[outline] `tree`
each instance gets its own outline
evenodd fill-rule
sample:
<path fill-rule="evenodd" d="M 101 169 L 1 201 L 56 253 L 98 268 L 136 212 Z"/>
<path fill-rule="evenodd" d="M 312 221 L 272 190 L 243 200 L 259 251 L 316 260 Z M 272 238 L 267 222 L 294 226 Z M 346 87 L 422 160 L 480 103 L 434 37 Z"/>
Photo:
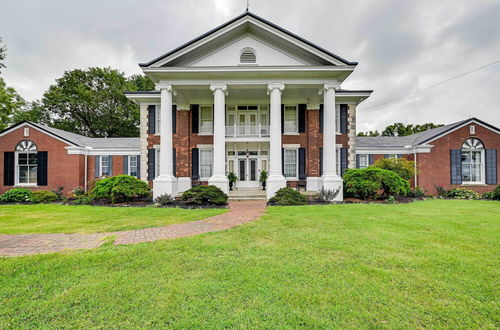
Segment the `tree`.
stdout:
<path fill-rule="evenodd" d="M 7 86 L 4 80 L 0 77 L 0 130 L 2 130 L 9 126 L 13 121 L 13 117 L 15 113 L 21 110 L 26 104 L 23 98 L 16 92 L 14 88 Z"/>
<path fill-rule="evenodd" d="M 62 77 L 56 80 L 56 84 L 51 86 L 44 94 L 41 101 L 33 105 L 21 116 L 27 116 L 34 120 L 39 121 L 57 128 L 92 137 L 129 137 L 138 136 L 139 114 L 139 109 L 137 105 L 127 99 L 124 94 L 125 91 L 149 90 L 154 89 L 154 84 L 146 77 L 136 75 L 126 78 L 124 73 L 110 68 L 103 68 L 93 67 L 86 70 L 78 70 L 66 71 Z"/>
<path fill-rule="evenodd" d="M 3 44 L 3 40 L 4 39 L 0 38 L 0 69 L 1 69 L 6 67 L 4 63 L 2 62 L 5 60 L 6 56 L 7 49 L 5 45 Z M 1 70 L 0 72 L 1 74 Z"/>
<path fill-rule="evenodd" d="M 414 178 L 415 173 L 414 162 L 403 158 L 381 158 L 376 161 L 373 166 L 375 167 L 392 171 L 396 173 L 401 177 L 406 180 L 410 180 L 410 179 Z"/>
<path fill-rule="evenodd" d="M 422 132 L 426 130 L 443 126 L 442 124 L 427 123 L 420 125 L 416 125 L 410 124 L 406 125 L 402 123 L 395 123 L 388 126 L 383 130 L 381 134 L 377 131 L 359 132 L 357 136 L 405 136 L 414 134 Z"/>

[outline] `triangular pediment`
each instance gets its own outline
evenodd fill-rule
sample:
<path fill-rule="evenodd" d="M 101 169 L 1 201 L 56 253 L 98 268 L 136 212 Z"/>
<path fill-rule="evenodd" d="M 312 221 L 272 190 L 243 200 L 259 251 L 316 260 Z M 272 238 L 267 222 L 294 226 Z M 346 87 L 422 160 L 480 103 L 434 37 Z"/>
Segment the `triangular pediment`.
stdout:
<path fill-rule="evenodd" d="M 255 52 L 256 60 L 254 65 L 259 66 L 354 66 L 358 63 L 348 61 L 269 22 L 252 13 L 247 12 L 164 55 L 147 63 L 142 63 L 141 67 L 157 68 L 164 67 L 192 67 L 231 66 L 238 66 L 245 65 L 240 58 L 242 50 L 250 49 Z"/>

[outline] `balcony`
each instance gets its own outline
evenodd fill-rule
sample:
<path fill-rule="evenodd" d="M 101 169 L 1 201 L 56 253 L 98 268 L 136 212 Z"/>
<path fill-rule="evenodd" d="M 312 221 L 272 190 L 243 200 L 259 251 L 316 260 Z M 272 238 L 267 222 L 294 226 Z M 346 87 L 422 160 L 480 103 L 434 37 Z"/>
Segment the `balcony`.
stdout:
<path fill-rule="evenodd" d="M 270 137 L 270 129 L 269 125 L 257 124 L 259 125 L 250 125 L 240 126 L 236 125 L 230 126 L 226 126 L 225 129 L 226 137 Z"/>

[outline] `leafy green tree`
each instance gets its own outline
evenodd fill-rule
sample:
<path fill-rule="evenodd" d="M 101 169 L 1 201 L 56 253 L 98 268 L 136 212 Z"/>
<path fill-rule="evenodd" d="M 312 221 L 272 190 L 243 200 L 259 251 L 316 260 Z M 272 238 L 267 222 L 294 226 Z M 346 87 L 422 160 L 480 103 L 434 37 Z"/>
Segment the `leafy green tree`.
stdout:
<path fill-rule="evenodd" d="M 414 162 L 403 158 L 381 158 L 376 161 L 372 166 L 379 168 L 389 170 L 396 173 L 401 177 L 406 180 L 410 180 L 410 179 L 414 178 L 415 173 Z"/>
<path fill-rule="evenodd" d="M 6 67 L 4 63 L 3 62 L 5 61 L 7 49 L 3 42 L 3 40 L 4 39 L 0 38 L 0 69 L 1 69 Z M 1 74 L 1 70 L 0 72 Z"/>
<path fill-rule="evenodd" d="M 396 123 L 387 126 L 380 134 L 378 130 L 365 132 L 360 132 L 356 135 L 361 136 L 406 136 L 422 132 L 426 130 L 443 126 L 442 124 L 427 123 L 420 125 L 416 125 L 410 124 L 406 125 L 402 123 Z"/>
<path fill-rule="evenodd" d="M 0 77 L 0 130 L 4 129 L 9 126 L 13 122 L 13 118 L 16 113 L 22 110 L 26 103 L 24 99 L 16 92 L 14 88 L 7 86 L 4 80 Z"/>
<path fill-rule="evenodd" d="M 77 69 L 70 71 L 66 71 L 62 77 L 56 80 L 56 84 L 49 87 L 42 99 L 23 115 L 57 128 L 92 137 L 129 137 L 138 136 L 139 114 L 139 109 L 137 105 L 127 99 L 124 94 L 125 91 L 149 90 L 154 89 L 154 84 L 146 77 L 136 75 L 126 78 L 123 72 L 109 68 L 92 67 L 86 70 Z"/>
<path fill-rule="evenodd" d="M 356 135 L 358 136 L 363 137 L 371 137 L 380 136 L 380 134 L 378 130 L 374 130 L 376 131 L 360 132 Z"/>

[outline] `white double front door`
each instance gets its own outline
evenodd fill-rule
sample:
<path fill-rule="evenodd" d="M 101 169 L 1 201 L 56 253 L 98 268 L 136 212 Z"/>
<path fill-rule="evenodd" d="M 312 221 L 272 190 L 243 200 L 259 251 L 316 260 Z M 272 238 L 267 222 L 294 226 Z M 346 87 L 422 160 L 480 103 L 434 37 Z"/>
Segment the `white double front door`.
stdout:
<path fill-rule="evenodd" d="M 259 184 L 258 179 L 259 179 L 258 160 L 257 158 L 249 158 L 245 157 L 243 158 L 238 158 L 237 161 L 238 174 L 237 175 L 239 180 L 237 183 L 237 187 L 258 187 Z"/>

